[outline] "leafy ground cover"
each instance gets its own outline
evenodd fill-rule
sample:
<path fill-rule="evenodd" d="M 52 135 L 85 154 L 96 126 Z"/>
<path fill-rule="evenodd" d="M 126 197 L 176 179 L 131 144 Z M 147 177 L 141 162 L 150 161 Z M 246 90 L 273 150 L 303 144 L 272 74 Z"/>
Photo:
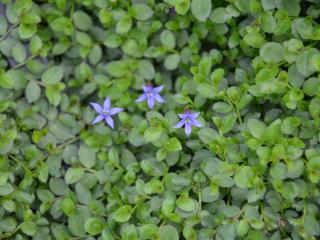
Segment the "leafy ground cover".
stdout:
<path fill-rule="evenodd" d="M 0 239 L 67 240 L 71 239 L 130 240 L 202 240 L 319 239 L 320 231 L 319 195 L 320 165 L 319 131 L 320 123 L 320 51 L 319 0 L 57 0 L 2 0 L 0 6 Z"/>

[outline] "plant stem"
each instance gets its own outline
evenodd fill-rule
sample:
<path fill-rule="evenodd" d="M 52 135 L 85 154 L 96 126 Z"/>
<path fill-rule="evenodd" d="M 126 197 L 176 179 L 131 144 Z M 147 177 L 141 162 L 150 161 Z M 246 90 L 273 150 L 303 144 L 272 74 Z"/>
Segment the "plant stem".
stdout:
<path fill-rule="evenodd" d="M 0 38 L 0 42 L 2 42 L 11 32 L 13 30 L 19 25 L 19 22 L 16 23 L 10 27 L 6 33 L 4 33 L 4 35 Z"/>
<path fill-rule="evenodd" d="M 72 138 L 58 146 L 51 151 L 52 154 L 54 152 L 62 149 L 66 146 L 70 144 L 75 142 L 80 139 L 80 136 L 75 136 L 77 137 Z M 41 162 L 45 160 L 48 156 L 50 154 L 44 154 L 46 155 L 42 157 L 39 161 Z"/>
<path fill-rule="evenodd" d="M 235 108 L 238 119 L 240 124 L 242 124 L 242 120 L 241 115 L 240 113 L 237 105 L 235 105 Z"/>
<path fill-rule="evenodd" d="M 18 165 L 22 166 L 22 167 L 26 172 L 30 172 L 30 170 L 26 167 L 24 163 L 23 163 L 18 159 L 11 155 L 9 156 L 11 160 L 15 161 Z"/>
<path fill-rule="evenodd" d="M 30 61 L 36 57 L 36 55 L 33 55 L 31 56 L 22 62 L 12 67 L 11 69 L 17 69 L 23 66 Z"/>
<path fill-rule="evenodd" d="M 56 147 L 53 151 L 60 150 L 64 148 L 64 147 L 77 141 L 78 139 L 79 141 L 80 136 L 77 136 L 75 137 L 71 139 L 70 139 L 64 143 Z"/>

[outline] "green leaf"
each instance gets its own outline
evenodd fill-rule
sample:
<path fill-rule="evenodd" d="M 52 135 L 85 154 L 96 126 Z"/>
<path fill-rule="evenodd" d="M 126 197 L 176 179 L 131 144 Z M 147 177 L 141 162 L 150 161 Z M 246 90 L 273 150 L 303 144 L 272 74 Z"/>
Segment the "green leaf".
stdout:
<path fill-rule="evenodd" d="M 26 89 L 26 97 L 28 102 L 31 103 L 32 103 L 38 100 L 40 96 L 41 92 L 41 89 L 38 84 L 34 81 L 30 81 L 27 86 Z"/>
<path fill-rule="evenodd" d="M 4 35 L 6 32 L 8 27 L 8 23 L 5 17 L 6 16 L 0 16 L 0 36 Z"/>
<path fill-rule="evenodd" d="M 300 1 L 298 0 L 274 0 L 276 7 L 280 10 L 286 11 L 287 12 L 289 16 L 298 16 L 301 9 L 300 6 Z"/>
<path fill-rule="evenodd" d="M 158 232 L 158 226 L 155 224 L 146 224 L 142 225 L 139 229 L 139 235 L 141 240 L 143 240 L 152 239 Z"/>
<path fill-rule="evenodd" d="M 256 119 L 249 119 L 247 123 L 248 128 L 252 136 L 259 139 L 263 136 L 262 135 L 266 129 L 266 124 Z"/>
<path fill-rule="evenodd" d="M 217 103 L 213 104 L 212 109 L 217 112 L 220 113 L 225 113 L 223 114 L 229 113 L 233 110 L 232 106 L 227 103 L 223 102 L 215 102 Z"/>
<path fill-rule="evenodd" d="M 119 35 L 114 33 L 110 33 L 106 38 L 104 42 L 104 46 L 105 45 L 109 48 L 115 48 L 120 46 L 122 41 L 120 36 Z"/>
<path fill-rule="evenodd" d="M 37 195 L 40 200 L 40 201 L 45 202 L 49 201 L 53 201 L 55 197 L 54 196 L 49 190 L 41 189 L 37 189 L 36 194 L 37 192 Z"/>
<path fill-rule="evenodd" d="M 41 79 L 41 81 L 46 84 L 56 84 L 60 82 L 62 80 L 64 72 L 63 67 L 59 66 L 54 66 L 49 68 L 42 74 Z"/>
<path fill-rule="evenodd" d="M 176 45 L 176 41 L 175 36 L 172 32 L 168 30 L 165 30 L 161 32 L 160 36 L 160 40 L 163 45 L 167 48 L 170 49 L 174 49 Z"/>
<path fill-rule="evenodd" d="M 1 73 L 0 71 L 0 85 L 1 87 L 9 89 L 13 87 L 13 79 L 10 77 L 12 76 L 7 73 Z"/>
<path fill-rule="evenodd" d="M 254 32 L 252 33 L 246 34 L 244 38 L 244 41 L 250 46 L 256 48 L 260 48 L 265 42 L 265 40 L 263 36 L 259 33 Z"/>
<path fill-rule="evenodd" d="M 61 201 L 60 206 L 61 210 L 68 216 L 71 216 L 75 214 L 76 212 L 76 206 L 74 202 L 69 198 L 65 198 Z"/>
<path fill-rule="evenodd" d="M 50 23 L 50 27 L 56 32 L 64 32 L 69 35 L 71 35 L 73 32 L 73 27 L 70 19 L 66 17 L 58 17 Z"/>
<path fill-rule="evenodd" d="M 217 131 L 211 128 L 201 128 L 198 132 L 199 137 L 204 143 L 208 144 L 214 140 L 218 138 L 219 134 Z"/>
<path fill-rule="evenodd" d="M 126 40 L 122 45 L 122 48 L 123 52 L 131 56 L 136 57 L 141 57 L 141 52 L 139 50 L 139 46 L 137 42 L 138 41 L 136 41 L 132 39 L 130 39 Z"/>
<path fill-rule="evenodd" d="M 313 78 L 315 77 L 311 78 L 310 78 L 304 82 L 303 88 L 303 92 L 307 95 L 310 96 L 314 96 L 319 92 L 320 88 L 320 80 L 317 78 Z"/>
<path fill-rule="evenodd" d="M 34 36 L 37 31 L 37 25 L 35 24 L 29 24 L 21 23 L 18 28 L 19 34 L 22 39 L 28 39 Z"/>
<path fill-rule="evenodd" d="M 235 5 L 241 12 L 246 13 L 250 12 L 251 8 L 251 6 L 252 6 L 257 3 L 257 1 L 253 1 L 252 4 L 247 4 L 249 3 L 245 0 L 235 0 Z"/>
<path fill-rule="evenodd" d="M 43 46 L 43 44 L 42 40 L 39 36 L 35 35 L 35 36 L 31 38 L 30 45 L 29 44 L 30 51 L 32 55 L 37 55 L 41 50 Z"/>
<path fill-rule="evenodd" d="M 305 51 L 296 58 L 296 66 L 299 73 L 304 76 L 309 76 L 313 71 L 312 66 L 311 68 L 310 62 L 313 56 L 316 55 L 317 55 L 318 52 L 314 49 L 310 49 L 306 51 Z"/>
<path fill-rule="evenodd" d="M 91 49 L 88 57 L 91 64 L 95 65 L 101 60 L 102 54 L 102 50 L 100 46 L 98 45 L 95 46 Z"/>
<path fill-rule="evenodd" d="M 72 184 L 79 181 L 84 175 L 84 173 L 85 173 L 83 168 L 69 168 L 66 173 L 65 176 L 65 180 L 67 184 Z"/>
<path fill-rule="evenodd" d="M 161 161 L 165 159 L 168 154 L 169 153 L 165 150 L 167 149 L 161 148 L 156 152 L 156 159 L 159 161 Z"/>
<path fill-rule="evenodd" d="M 130 16 L 125 15 L 117 22 L 116 27 L 116 33 L 117 33 L 121 34 L 126 33 L 131 29 L 132 25 L 132 20 Z"/>
<path fill-rule="evenodd" d="M 298 196 L 299 192 L 299 189 L 298 185 L 293 182 L 286 182 L 284 185 L 282 190 L 281 193 L 284 197 L 286 199 L 291 199 L 291 200 Z"/>
<path fill-rule="evenodd" d="M 78 237 L 82 237 L 86 236 L 85 229 L 84 230 L 85 216 L 86 218 L 85 214 L 79 213 L 75 214 L 77 215 L 73 215 L 69 217 L 68 218 L 68 227 L 71 233 L 72 234 Z"/>
<path fill-rule="evenodd" d="M 29 10 L 32 6 L 32 1 L 30 0 L 18 0 L 14 2 L 13 7 L 14 9 L 13 10 L 18 14 L 20 14 Z"/>
<path fill-rule="evenodd" d="M 253 178 L 254 178 L 255 174 L 252 169 L 252 168 L 248 166 L 243 166 L 245 167 L 241 167 L 239 171 L 236 173 L 234 178 L 235 182 L 236 185 L 241 188 L 247 188 L 251 187 L 251 183 Z"/>
<path fill-rule="evenodd" d="M 205 77 L 206 77 L 210 74 L 212 65 L 212 61 L 211 57 L 204 57 L 200 60 L 198 68 L 199 66 L 198 72 Z M 217 73 L 222 69 L 215 69 L 214 73 L 213 74 L 217 75 Z M 216 79 L 211 79 L 214 81 L 219 81 Z M 222 78 L 224 73 L 223 71 L 221 79 Z M 217 76 L 211 76 L 214 78 Z"/>
<path fill-rule="evenodd" d="M 191 5 L 191 9 L 192 13 L 195 17 L 197 20 L 201 21 L 205 21 L 209 16 L 211 12 L 212 4 L 211 0 L 200 0 L 202 1 L 196 0 L 192 0 Z"/>
<path fill-rule="evenodd" d="M 227 22 L 228 20 L 232 18 L 232 15 L 230 14 L 229 13 L 226 9 L 227 8 L 219 7 L 217 8 L 215 8 L 212 13 L 210 18 L 214 23 L 218 23 L 218 24 Z"/>
<path fill-rule="evenodd" d="M 127 240 L 136 240 L 140 239 L 138 237 L 138 233 L 136 227 L 132 224 L 128 225 L 126 225 L 121 228 L 121 236 L 122 238 L 120 239 Z"/>
<path fill-rule="evenodd" d="M 156 140 L 161 136 L 163 129 L 160 127 L 151 127 L 147 129 L 144 134 L 144 137 L 147 142 L 151 142 Z"/>
<path fill-rule="evenodd" d="M 232 130 L 237 120 L 237 116 L 234 114 L 229 114 L 223 118 L 222 123 L 220 127 L 221 134 L 222 133 L 227 133 Z"/>
<path fill-rule="evenodd" d="M 211 85 L 207 83 L 201 83 L 203 84 L 199 84 L 196 90 L 197 90 L 197 91 L 202 97 L 212 99 L 216 97 L 217 93 L 213 85 Z"/>
<path fill-rule="evenodd" d="M 26 50 L 22 43 L 19 42 L 13 46 L 11 52 L 12 56 L 16 62 L 21 63 L 25 60 L 27 55 Z"/>
<path fill-rule="evenodd" d="M 271 12 L 266 12 L 261 15 L 261 26 L 263 30 L 264 31 L 268 33 L 273 33 L 275 31 L 277 24 L 276 20 L 272 14 Z"/>
<path fill-rule="evenodd" d="M 29 221 L 22 223 L 21 227 L 21 231 L 27 235 L 30 236 L 35 236 L 35 233 L 36 235 L 38 229 L 36 223 Z"/>
<path fill-rule="evenodd" d="M 242 221 L 241 219 L 238 225 L 237 230 L 238 235 L 242 237 L 246 235 L 249 229 L 249 225 L 246 220 L 242 219 Z"/>
<path fill-rule="evenodd" d="M 132 66 L 133 62 L 129 60 L 120 60 L 116 61 L 112 61 L 107 64 L 106 67 L 107 72 L 111 75 L 115 77 L 120 77 L 125 76 L 129 73 L 130 73 Z"/>
<path fill-rule="evenodd" d="M 58 139 L 64 141 L 66 141 L 74 137 L 74 136 L 68 127 L 62 124 L 62 122 L 58 121 L 54 121 L 56 122 L 51 122 L 50 126 L 49 124 L 49 129 L 50 133 L 51 133 Z"/>
<path fill-rule="evenodd" d="M 164 199 L 162 203 L 161 209 L 162 213 L 166 216 L 168 216 L 174 211 L 175 207 L 175 201 L 176 201 L 174 196 L 169 194 L 164 198 Z"/>
<path fill-rule="evenodd" d="M 143 4 L 133 4 L 135 5 L 131 6 L 130 10 L 129 10 L 133 18 L 137 19 L 138 20 L 143 21 L 147 20 L 152 17 L 153 13 L 152 9 L 147 5 Z"/>
<path fill-rule="evenodd" d="M 182 150 L 182 148 L 181 144 L 177 138 L 170 138 L 165 144 L 164 146 L 167 151 L 171 152 L 178 151 Z"/>
<path fill-rule="evenodd" d="M 196 208 L 197 206 L 195 201 L 187 196 L 182 195 L 177 199 L 176 203 L 179 208 L 183 211 L 188 212 L 193 212 Z"/>
<path fill-rule="evenodd" d="M 133 214 L 133 210 L 131 206 L 129 205 L 123 205 L 125 206 L 121 206 L 119 209 L 114 212 L 113 219 L 117 222 L 122 222 L 120 223 L 127 222 L 131 217 L 132 212 Z"/>
<path fill-rule="evenodd" d="M 320 180 L 320 158 L 318 157 L 312 157 L 308 162 L 307 164 L 308 176 L 311 182 L 314 183 L 318 183 Z"/>
<path fill-rule="evenodd" d="M 316 54 L 315 54 L 310 58 L 309 62 L 310 60 L 310 65 L 312 66 L 309 68 L 315 71 L 318 71 L 319 73 L 320 69 L 320 53 Z"/>
<path fill-rule="evenodd" d="M 260 55 L 264 61 L 269 62 L 273 62 L 277 63 L 283 60 L 284 60 L 285 50 L 284 46 L 282 44 L 274 42 L 269 42 L 265 44 L 264 44 L 260 50 Z"/>
<path fill-rule="evenodd" d="M 277 119 L 268 126 L 263 133 L 263 134 L 262 138 L 269 143 L 272 144 L 276 143 L 279 139 L 281 135 L 281 123 L 282 123 L 280 119 Z"/>
<path fill-rule="evenodd" d="M 94 151 L 90 148 L 84 145 L 81 145 L 79 149 L 78 156 L 79 154 L 79 159 L 82 165 L 88 168 L 92 168 L 95 164 L 96 160 L 96 156 Z"/>
<path fill-rule="evenodd" d="M 165 58 L 164 65 L 167 70 L 175 70 L 178 66 L 180 62 L 180 55 L 178 54 L 171 54 L 169 55 Z"/>
<path fill-rule="evenodd" d="M 149 195 L 152 194 L 159 194 L 163 193 L 164 189 L 164 186 L 162 182 L 156 179 L 153 179 L 151 180 L 147 183 L 145 184 L 144 189 L 145 194 Z"/>
<path fill-rule="evenodd" d="M 285 164 L 281 162 L 278 163 L 275 164 L 274 163 L 270 169 L 270 174 L 273 178 L 282 180 L 282 179 L 286 178 L 286 176 L 287 168 Z"/>
<path fill-rule="evenodd" d="M 10 194 L 15 191 L 14 190 L 13 186 L 10 184 L 10 183 L 6 183 L 0 186 L 0 196 L 5 196 Z"/>
<path fill-rule="evenodd" d="M 112 147 L 109 151 L 108 153 L 108 157 L 109 161 L 114 162 L 112 163 L 118 164 L 119 162 L 119 154 L 116 148 Z"/>
<path fill-rule="evenodd" d="M 190 8 L 190 0 L 177 0 L 175 1 L 174 2 L 175 10 L 177 13 L 181 15 L 185 15 L 188 11 Z"/>
<path fill-rule="evenodd" d="M 319 223 L 316 218 L 312 215 L 310 214 L 306 214 L 308 215 L 304 216 L 304 221 L 303 225 L 306 232 L 309 236 L 319 236 L 320 234 L 320 227 Z"/>
<path fill-rule="evenodd" d="M 103 223 L 100 219 L 96 218 L 90 218 L 86 220 L 85 223 L 84 227 L 86 232 L 87 232 L 92 236 L 94 236 L 102 232 L 103 228 L 104 228 L 104 224 Z"/>
<path fill-rule="evenodd" d="M 83 46 L 86 47 L 91 47 L 92 45 L 92 40 L 89 34 L 88 34 L 84 32 L 76 31 L 76 39 L 77 43 L 78 43 Z"/>
<path fill-rule="evenodd" d="M 75 25 L 77 29 L 84 31 L 88 31 L 92 26 L 92 20 L 90 16 L 86 13 L 82 11 L 76 11 L 75 13 L 74 11 L 72 18 Z"/>
<path fill-rule="evenodd" d="M 140 76 L 145 79 L 150 80 L 154 78 L 156 73 L 153 64 L 148 60 L 142 60 L 139 62 L 139 66 L 138 71 Z"/>
<path fill-rule="evenodd" d="M 141 167 L 144 172 L 151 176 L 162 176 L 164 173 L 165 167 L 164 163 L 156 161 L 157 160 L 143 160 L 141 163 Z"/>
<path fill-rule="evenodd" d="M 48 85 L 46 89 L 46 95 L 50 103 L 55 106 L 59 105 L 59 104 L 61 100 L 61 91 L 64 87 L 64 85 L 61 85 L 57 84 L 55 85 Z"/>
<path fill-rule="evenodd" d="M 159 229 L 159 239 L 162 240 L 179 240 L 179 235 L 177 231 L 173 226 L 169 225 L 162 225 Z"/>
<path fill-rule="evenodd" d="M 236 237 L 235 229 L 234 225 L 228 224 L 227 225 L 223 225 L 218 229 L 216 237 L 216 240 L 220 240 L 235 239 Z"/>

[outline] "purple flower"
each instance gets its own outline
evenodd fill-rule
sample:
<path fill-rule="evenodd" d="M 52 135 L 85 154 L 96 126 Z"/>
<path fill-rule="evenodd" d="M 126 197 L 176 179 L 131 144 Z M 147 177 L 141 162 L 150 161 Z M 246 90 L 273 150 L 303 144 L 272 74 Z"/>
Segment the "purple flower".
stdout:
<path fill-rule="evenodd" d="M 119 112 L 123 111 L 123 108 L 110 108 L 110 99 L 111 98 L 107 97 L 104 102 L 103 107 L 101 106 L 97 103 L 90 103 L 90 104 L 99 115 L 93 120 L 92 124 L 95 124 L 103 120 L 105 120 L 108 125 L 112 128 L 114 128 L 114 124 L 113 120 L 111 116 L 112 116 L 119 113 Z"/>
<path fill-rule="evenodd" d="M 155 101 L 160 102 L 158 103 L 163 103 L 164 101 L 162 97 L 158 94 L 163 88 L 163 85 L 154 88 L 153 86 L 149 85 L 147 86 L 143 86 L 143 90 L 144 92 L 137 100 L 136 98 L 136 102 L 141 102 L 147 100 L 149 108 L 151 109 L 154 107 Z"/>
<path fill-rule="evenodd" d="M 182 114 L 178 114 L 180 119 L 183 119 L 175 125 L 174 128 L 180 128 L 184 126 L 185 127 L 185 131 L 186 135 L 190 135 L 192 130 L 192 126 L 201 127 L 202 127 L 202 124 L 197 120 L 196 119 L 199 115 L 200 114 L 199 112 L 195 113 L 191 113 L 191 111 L 189 110 L 184 110 L 186 111 Z"/>

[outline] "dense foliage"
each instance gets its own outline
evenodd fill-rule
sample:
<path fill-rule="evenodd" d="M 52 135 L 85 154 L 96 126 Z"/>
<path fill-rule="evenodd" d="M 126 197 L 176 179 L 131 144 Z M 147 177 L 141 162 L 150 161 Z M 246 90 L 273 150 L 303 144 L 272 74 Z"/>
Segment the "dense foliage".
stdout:
<path fill-rule="evenodd" d="M 320 51 L 319 0 L 40 0 L 1 0 L 0 7 L 0 239 L 66 240 L 70 239 L 133 240 L 170 240 L 295 239 L 320 239 L 320 195 L 319 191 L 320 171 Z M 119 108 L 107 125 L 89 104 L 96 103 L 102 105 L 106 97 L 110 97 L 111 108 Z M 164 86 L 154 103 L 143 101 L 143 86 Z M 200 112 L 192 121 L 193 129 L 174 128 L 181 119 L 187 123 L 185 115 L 180 115 L 186 110 L 187 114 Z M 99 123 L 91 124 L 98 115 Z"/>

